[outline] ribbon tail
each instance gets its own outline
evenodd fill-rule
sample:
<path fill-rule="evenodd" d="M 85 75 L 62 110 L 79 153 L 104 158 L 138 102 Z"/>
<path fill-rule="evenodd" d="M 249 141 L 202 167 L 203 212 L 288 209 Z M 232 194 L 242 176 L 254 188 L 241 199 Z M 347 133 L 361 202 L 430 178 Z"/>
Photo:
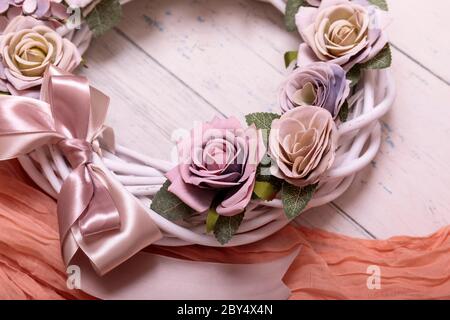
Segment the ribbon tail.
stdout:
<path fill-rule="evenodd" d="M 78 250 L 79 246 L 73 232 L 76 229 L 78 220 L 89 205 L 94 192 L 94 186 L 90 175 L 85 165 L 82 165 L 75 169 L 66 179 L 63 184 L 58 196 L 57 208 L 59 231 L 62 249 L 62 255 L 65 263 L 68 265 Z"/>
<path fill-rule="evenodd" d="M 253 264 L 231 264 L 189 261 L 143 252 L 139 253 L 131 259 L 104 277 L 100 277 L 92 271 L 85 259 L 77 258 L 76 262 L 81 269 L 81 289 L 85 292 L 100 299 L 115 300 L 171 299 L 184 300 L 236 300 L 276 300 L 287 299 L 291 293 L 290 289 L 281 281 L 292 262 L 299 255 L 299 249 L 284 257 L 270 262 Z"/>
<path fill-rule="evenodd" d="M 90 167 L 91 171 L 100 182 L 106 187 L 111 198 L 120 216 L 120 229 L 107 231 L 97 234 L 90 235 L 86 237 L 82 233 L 78 224 L 73 224 L 72 231 L 78 245 L 91 262 L 93 267 L 99 275 L 104 275 L 127 260 L 146 247 L 162 238 L 162 234 L 158 227 L 143 207 L 139 200 L 133 196 L 119 183 L 115 179 L 109 172 L 107 172 L 97 165 L 91 164 Z"/>
<path fill-rule="evenodd" d="M 89 236 L 113 230 L 120 229 L 120 214 L 117 209 L 107 187 L 100 180 L 95 172 L 92 171 L 91 165 L 87 165 L 87 169 L 91 177 L 94 188 L 93 196 L 85 213 L 80 218 L 78 222 L 81 233 L 85 236 Z"/>

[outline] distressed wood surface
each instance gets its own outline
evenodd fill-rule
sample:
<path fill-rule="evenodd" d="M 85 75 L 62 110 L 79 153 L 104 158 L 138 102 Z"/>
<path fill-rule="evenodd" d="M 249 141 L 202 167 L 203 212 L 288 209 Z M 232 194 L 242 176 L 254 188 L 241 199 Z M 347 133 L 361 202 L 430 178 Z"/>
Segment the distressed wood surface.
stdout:
<path fill-rule="evenodd" d="M 152 156 L 168 159 L 172 150 L 171 137 L 177 129 L 191 129 L 197 121 L 208 120 L 215 115 L 235 115 L 241 118 L 247 113 L 257 111 L 277 111 L 277 91 L 286 74 L 283 62 L 283 52 L 297 48 L 299 37 L 284 30 L 282 15 L 269 5 L 251 0 L 135 0 L 125 6 L 122 24 L 94 42 L 86 55 L 88 67 L 81 70 L 96 86 L 111 96 L 112 104 L 109 121 L 115 128 L 121 143 Z M 384 238 L 396 235 L 426 235 L 450 223 L 450 171 L 447 167 L 450 160 L 450 149 L 446 141 L 450 134 L 450 70 L 446 61 L 450 52 L 449 38 L 444 35 L 450 24 L 446 14 L 448 0 L 436 0 L 436 5 L 425 7 L 424 2 L 417 0 L 390 1 L 393 18 L 389 31 L 394 49 L 394 72 L 398 88 L 398 96 L 392 112 L 383 119 L 384 136 L 381 151 L 373 163 L 358 175 L 349 191 L 333 203 L 304 213 L 299 221 L 306 226 L 320 228 L 361 238 Z"/>

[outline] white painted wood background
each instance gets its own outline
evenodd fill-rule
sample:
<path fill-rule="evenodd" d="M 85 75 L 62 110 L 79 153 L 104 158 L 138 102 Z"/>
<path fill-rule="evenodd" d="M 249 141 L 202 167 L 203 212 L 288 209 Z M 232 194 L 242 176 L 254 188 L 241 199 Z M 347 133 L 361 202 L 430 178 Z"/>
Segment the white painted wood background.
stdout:
<path fill-rule="evenodd" d="M 269 5 L 251 0 L 135 0 L 124 6 L 124 16 L 120 25 L 93 43 L 86 56 L 88 68 L 81 70 L 94 85 L 109 95 L 112 99 L 109 121 L 115 128 L 121 143 L 155 157 L 168 159 L 172 145 L 170 138 L 173 131 L 178 128 L 190 129 L 196 120 L 210 120 L 215 114 L 236 115 L 242 119 L 246 113 L 258 111 L 277 111 L 277 91 L 285 75 L 283 52 L 296 49 L 299 42 L 298 34 L 285 32 L 282 15 Z M 393 48 L 393 68 L 398 88 L 398 95 L 393 109 L 383 120 L 383 142 L 380 153 L 372 164 L 359 174 L 350 190 L 333 203 L 304 213 L 301 220 L 307 226 L 320 228 L 362 238 L 385 238 L 396 235 L 427 235 L 450 223 L 450 73 L 449 0 L 434 0 L 429 3 L 422 0 L 390 0 L 389 5 L 394 19 L 389 31 Z"/>

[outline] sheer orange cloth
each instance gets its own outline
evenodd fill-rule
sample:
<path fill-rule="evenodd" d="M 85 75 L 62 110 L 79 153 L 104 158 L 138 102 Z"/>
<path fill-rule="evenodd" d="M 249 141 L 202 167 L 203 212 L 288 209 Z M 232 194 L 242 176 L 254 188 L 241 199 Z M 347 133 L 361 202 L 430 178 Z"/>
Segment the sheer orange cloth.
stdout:
<path fill-rule="evenodd" d="M 195 246 L 176 248 L 150 248 L 151 251 L 186 259 L 210 261 L 247 263 L 266 261 L 285 255 L 302 245 L 300 253 L 285 276 L 284 281 L 292 290 L 292 299 L 450 299 L 450 247 L 449 226 L 426 238 L 397 237 L 386 240 L 360 240 L 323 231 L 289 226 L 269 238 L 254 244 L 235 248 L 218 249 Z M 36 188 L 23 172 L 17 162 L 11 161 L 0 164 L 0 299 L 89 299 L 90 297 L 79 291 L 67 289 L 65 268 L 61 260 L 57 226 L 55 202 Z M 380 282 L 373 281 L 372 267 L 378 272 Z"/>

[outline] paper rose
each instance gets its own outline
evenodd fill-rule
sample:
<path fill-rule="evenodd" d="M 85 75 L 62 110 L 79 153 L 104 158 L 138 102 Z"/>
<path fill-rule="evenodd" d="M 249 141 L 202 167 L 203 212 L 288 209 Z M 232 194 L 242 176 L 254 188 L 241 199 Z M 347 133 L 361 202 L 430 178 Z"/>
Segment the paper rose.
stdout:
<path fill-rule="evenodd" d="M 181 141 L 178 145 L 180 161 L 179 165 L 167 173 L 167 178 L 172 182 L 168 190 L 174 194 L 190 207 L 198 212 L 206 212 L 213 204 L 217 204 L 217 213 L 226 216 L 232 216 L 243 212 L 250 200 L 255 183 L 256 169 L 265 152 L 261 131 L 252 126 L 244 129 L 235 117 L 225 119 L 214 118 L 211 122 L 204 123 L 192 130 L 190 137 Z"/>
<path fill-rule="evenodd" d="M 320 4 L 319 8 L 307 7 L 300 7 L 296 17 L 296 23 L 299 31 L 305 43 L 301 44 L 299 50 L 299 64 L 304 65 L 316 61 L 329 61 L 341 65 L 347 71 L 357 64 L 367 62 L 378 54 L 388 42 L 387 38 L 383 31 L 387 24 L 385 13 L 370 6 L 370 15 L 368 8 L 356 3 L 351 2 L 347 0 L 322 0 Z"/>
<path fill-rule="evenodd" d="M 273 121 L 269 139 L 269 151 L 272 161 L 271 174 L 286 181 L 291 184 L 300 187 L 307 186 L 318 182 L 322 174 L 331 167 L 335 156 L 336 132 L 335 124 L 329 112 L 321 108 L 314 106 L 307 106 L 290 110 L 282 115 L 281 118 Z"/>
<path fill-rule="evenodd" d="M 280 107 L 284 113 L 296 107 L 312 105 L 320 107 L 329 111 L 334 118 L 336 118 L 341 107 L 350 93 L 350 82 L 346 78 L 346 72 L 338 65 L 330 63 L 319 62 L 297 68 L 288 78 L 280 92 L 279 99 Z"/>
<path fill-rule="evenodd" d="M 0 90 L 16 95 L 25 95 L 35 97 L 39 97 L 39 87 L 42 82 L 43 76 L 48 65 L 52 64 L 61 69 L 69 72 L 76 68 L 81 61 L 81 57 L 76 47 L 68 40 L 63 38 L 54 30 L 44 25 L 44 23 L 31 17 L 18 16 L 11 21 L 1 37 L 0 50 L 2 61 L 0 65 Z"/>

